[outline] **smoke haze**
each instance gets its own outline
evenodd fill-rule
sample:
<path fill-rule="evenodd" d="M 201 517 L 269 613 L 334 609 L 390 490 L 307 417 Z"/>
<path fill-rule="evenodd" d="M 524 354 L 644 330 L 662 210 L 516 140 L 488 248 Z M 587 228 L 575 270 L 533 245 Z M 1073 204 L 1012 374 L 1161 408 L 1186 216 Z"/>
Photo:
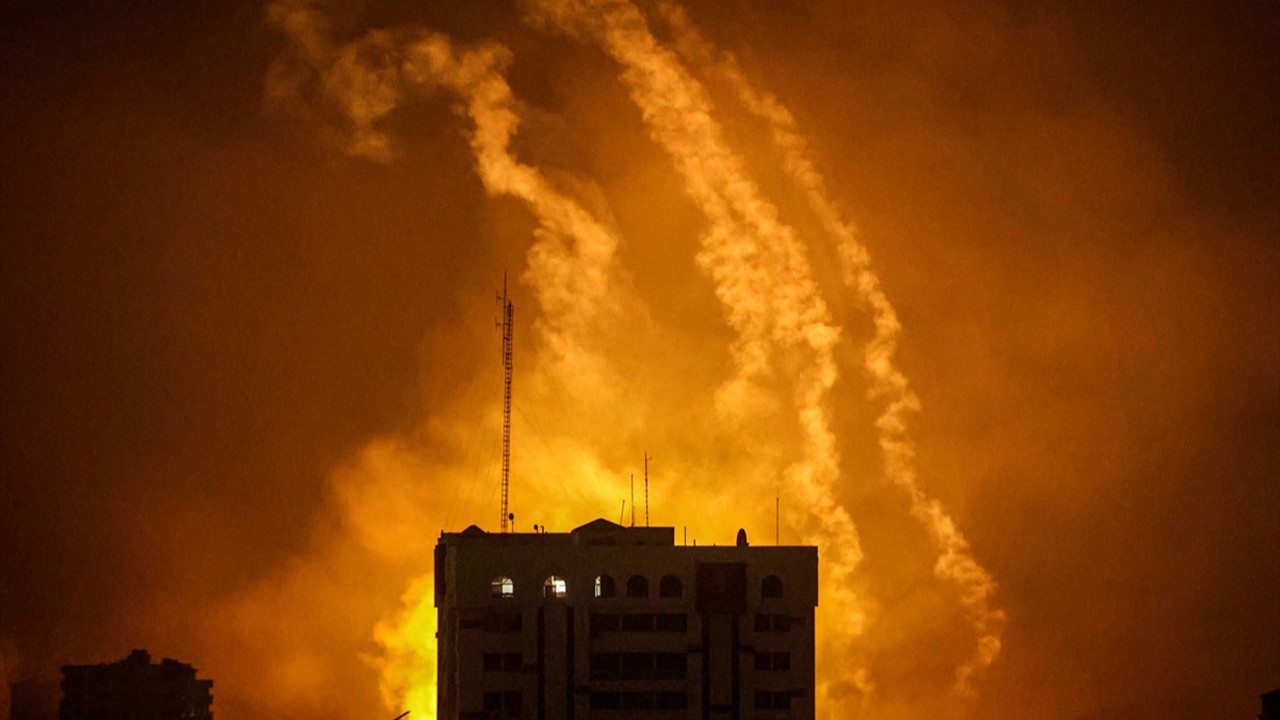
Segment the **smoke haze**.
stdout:
<path fill-rule="evenodd" d="M 1276 186 L 1275 10 L 1261 6 L 1043 10 L 1018 6 L 714 3 L 333 4 L 292 1 L 187 12 L 148 2 L 118 13 L 59 4 L 5 10 L 3 148 L 4 483 L 0 663 L 10 679 L 56 674 L 57 663 L 115 661 L 135 646 L 192 663 L 215 682 L 215 710 L 224 718 L 428 716 L 434 693 L 430 556 L 438 532 L 496 526 L 501 379 L 493 297 L 506 267 L 517 305 L 513 493 L 517 527 L 561 530 L 616 513 L 650 453 L 653 523 L 687 527 L 691 540 L 728 543 L 739 526 L 757 543 L 772 541 L 774 497 L 783 505 L 782 542 L 821 545 L 820 688 L 827 717 L 1199 717 L 1256 714 L 1256 694 L 1280 686 L 1280 494 L 1280 376 Z"/>

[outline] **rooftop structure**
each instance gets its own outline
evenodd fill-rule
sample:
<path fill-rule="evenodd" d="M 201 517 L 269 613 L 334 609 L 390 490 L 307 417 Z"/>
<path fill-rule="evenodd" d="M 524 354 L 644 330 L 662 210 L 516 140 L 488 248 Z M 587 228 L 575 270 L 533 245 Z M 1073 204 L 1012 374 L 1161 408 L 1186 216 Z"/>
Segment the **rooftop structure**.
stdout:
<path fill-rule="evenodd" d="M 817 548 L 809 546 L 749 546 L 742 530 L 734 546 L 676 546 L 673 527 L 625 527 L 600 519 L 566 533 L 487 533 L 475 526 L 441 536 L 435 553 L 436 605 L 438 609 L 438 719 L 469 720 L 516 717 L 557 720 L 656 718 L 810 719 L 814 718 L 814 609 L 817 603 Z"/>
<path fill-rule="evenodd" d="M 212 680 L 197 680 L 195 667 L 167 658 L 157 664 L 152 664 L 150 656 L 145 650 L 133 650 L 128 657 L 116 663 L 63 666 L 63 696 L 59 710 L 59 720 L 211 720 Z"/>

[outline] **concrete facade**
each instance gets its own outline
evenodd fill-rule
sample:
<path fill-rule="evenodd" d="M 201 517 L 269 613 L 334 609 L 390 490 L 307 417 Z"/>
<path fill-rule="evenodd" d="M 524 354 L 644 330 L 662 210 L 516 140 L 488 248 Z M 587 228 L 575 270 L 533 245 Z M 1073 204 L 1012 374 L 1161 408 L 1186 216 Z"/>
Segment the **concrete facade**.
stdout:
<path fill-rule="evenodd" d="M 442 534 L 435 552 L 435 595 L 438 612 L 438 719 L 469 720 L 517 717 L 541 720 L 676 718 L 731 720 L 811 720 L 814 716 L 814 609 L 817 603 L 817 548 L 806 546 L 747 546 L 741 533 L 737 546 L 676 546 L 673 527 L 627 528 L 601 519 L 566 533 L 487 533 L 474 526 L 460 533 Z"/>

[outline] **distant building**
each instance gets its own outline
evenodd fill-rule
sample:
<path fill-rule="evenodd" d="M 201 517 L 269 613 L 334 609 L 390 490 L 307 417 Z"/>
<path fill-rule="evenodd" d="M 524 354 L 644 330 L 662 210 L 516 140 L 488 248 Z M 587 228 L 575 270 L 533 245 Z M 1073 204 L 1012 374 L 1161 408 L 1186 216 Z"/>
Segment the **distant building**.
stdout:
<path fill-rule="evenodd" d="M 741 530 L 737 546 L 675 546 L 673 527 L 628 528 L 598 519 L 568 533 L 489 534 L 474 526 L 441 536 L 435 553 L 436 605 L 438 609 L 438 720 L 473 720 L 517 717 L 541 720 L 629 719 L 634 718 L 813 719 L 814 711 L 814 609 L 817 603 L 817 551 L 815 547 L 748 546 Z"/>
<path fill-rule="evenodd" d="M 145 650 L 135 650 L 122 661 L 108 664 L 63 666 L 62 699 L 59 711 L 59 720 L 211 720 L 212 680 L 197 680 L 195 667 L 166 658 L 160 664 L 152 664 L 150 656 Z"/>
<path fill-rule="evenodd" d="M 1261 695 L 1262 713 L 1258 716 L 1258 720 L 1280 720 L 1280 688 Z"/>

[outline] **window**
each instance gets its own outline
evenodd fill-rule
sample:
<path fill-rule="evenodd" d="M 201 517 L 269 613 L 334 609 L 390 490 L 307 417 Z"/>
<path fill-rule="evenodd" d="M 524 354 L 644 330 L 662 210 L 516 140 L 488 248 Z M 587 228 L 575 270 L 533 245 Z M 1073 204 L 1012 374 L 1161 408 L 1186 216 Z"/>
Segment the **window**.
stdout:
<path fill-rule="evenodd" d="M 687 677 L 688 669 L 687 655 L 683 653 L 639 653 L 592 653 L 589 658 L 590 677 L 592 681 L 607 680 L 632 681 L 641 681 L 671 679 L 683 679 Z"/>
<path fill-rule="evenodd" d="M 485 692 L 483 696 L 484 710 L 487 717 L 501 716 L 506 717 L 520 717 L 522 713 L 522 699 L 520 691 L 504 691 L 502 692 Z"/>
<path fill-rule="evenodd" d="M 629 710 L 653 710 L 654 698 L 652 693 L 634 692 L 625 692 L 621 694 L 621 708 Z"/>
<path fill-rule="evenodd" d="M 593 637 L 598 636 L 606 632 L 612 632 L 620 630 L 620 615 L 616 614 L 596 613 L 590 613 L 589 620 L 590 632 Z"/>
<path fill-rule="evenodd" d="M 681 581 L 676 577 L 668 574 L 661 579 L 659 587 L 659 594 L 661 598 L 681 598 L 683 589 Z"/>
<path fill-rule="evenodd" d="M 590 710 L 615 710 L 620 708 L 620 697 L 618 692 L 591 692 L 590 697 Z"/>
<path fill-rule="evenodd" d="M 639 575 L 635 575 L 628 579 L 627 584 L 626 593 L 628 598 L 647 598 L 649 594 L 649 584 L 646 577 Z"/>
<path fill-rule="evenodd" d="M 780 578 L 775 575 L 771 575 L 764 578 L 761 583 L 761 595 L 765 598 L 779 598 L 783 597 L 783 584 Z"/>
<path fill-rule="evenodd" d="M 682 613 L 664 613 L 656 616 L 656 630 L 659 632 L 687 632 L 687 615 Z"/>
<path fill-rule="evenodd" d="M 653 630 L 654 624 L 654 616 L 650 614 L 624 614 L 621 619 L 621 630 L 631 632 L 648 632 Z"/>
<path fill-rule="evenodd" d="M 787 691 L 778 692 L 756 691 L 754 694 L 754 707 L 758 710 L 766 710 L 770 709 L 783 710 L 790 709 L 791 703 L 791 693 Z"/>
<path fill-rule="evenodd" d="M 786 671 L 790 670 L 791 664 L 790 652 L 777 652 L 773 653 L 765 652 L 756 652 L 754 659 L 754 669 L 761 671 Z"/>
<path fill-rule="evenodd" d="M 483 666 L 485 672 L 520 672 L 522 665 L 522 655 L 519 653 L 484 653 L 483 658 Z"/>
<path fill-rule="evenodd" d="M 502 576 L 495 579 L 491 584 L 492 597 L 511 598 L 514 596 L 514 583 L 512 579 L 506 576 Z"/>
<path fill-rule="evenodd" d="M 566 596 L 567 585 L 565 580 L 557 576 L 550 576 L 544 583 L 544 598 L 562 598 Z"/>
<path fill-rule="evenodd" d="M 774 632 L 775 633 L 784 633 L 789 632 L 794 619 L 784 614 L 755 614 L 754 619 L 754 628 L 755 632 L 762 633 Z M 799 622 L 798 618 L 795 623 Z"/>
<path fill-rule="evenodd" d="M 685 693 L 673 692 L 658 692 L 655 698 L 655 707 L 658 709 L 688 709 L 688 695 Z"/>
<path fill-rule="evenodd" d="M 600 575 L 595 578 L 594 587 L 594 597 L 599 598 L 612 598 L 616 596 L 616 587 L 614 579 L 608 575 Z"/>

